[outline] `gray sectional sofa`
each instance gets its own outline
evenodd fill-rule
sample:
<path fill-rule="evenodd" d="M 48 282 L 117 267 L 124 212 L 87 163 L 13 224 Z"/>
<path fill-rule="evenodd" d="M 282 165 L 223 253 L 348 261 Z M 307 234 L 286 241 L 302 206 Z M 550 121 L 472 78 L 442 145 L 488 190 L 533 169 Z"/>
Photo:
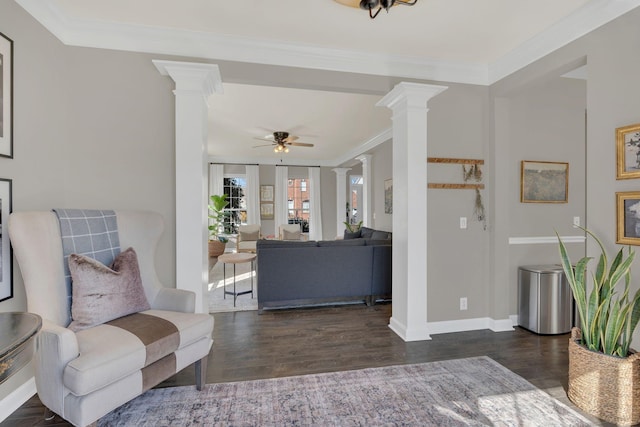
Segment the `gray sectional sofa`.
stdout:
<path fill-rule="evenodd" d="M 331 241 L 294 241 L 260 240 L 257 244 L 257 274 L 259 310 L 336 303 L 363 302 L 370 304 L 378 300 L 391 298 L 391 233 L 387 239 L 353 238 Z"/>

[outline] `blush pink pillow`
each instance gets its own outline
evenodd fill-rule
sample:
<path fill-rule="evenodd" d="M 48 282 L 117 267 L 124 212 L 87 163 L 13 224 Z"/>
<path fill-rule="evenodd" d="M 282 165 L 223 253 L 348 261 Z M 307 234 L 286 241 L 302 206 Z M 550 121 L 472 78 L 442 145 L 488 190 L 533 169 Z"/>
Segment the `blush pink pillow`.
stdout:
<path fill-rule="evenodd" d="M 72 280 L 72 302 L 71 307 L 72 321 L 69 326 L 70 330 L 77 331 L 95 326 L 126 315 L 150 309 L 142 284 L 136 253 L 133 248 L 129 248 L 117 255 L 110 268 L 92 258 L 72 253 L 69 257 L 69 264 Z"/>

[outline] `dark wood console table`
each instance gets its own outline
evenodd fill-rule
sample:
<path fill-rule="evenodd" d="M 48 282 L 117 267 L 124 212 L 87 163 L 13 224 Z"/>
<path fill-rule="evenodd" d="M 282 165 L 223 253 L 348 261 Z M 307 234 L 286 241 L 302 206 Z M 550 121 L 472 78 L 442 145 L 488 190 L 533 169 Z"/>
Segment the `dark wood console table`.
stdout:
<path fill-rule="evenodd" d="M 35 337 L 42 325 L 42 318 L 34 313 L 14 312 L 0 313 L 0 384 L 27 364 L 31 359 L 33 355 L 35 347 Z"/>

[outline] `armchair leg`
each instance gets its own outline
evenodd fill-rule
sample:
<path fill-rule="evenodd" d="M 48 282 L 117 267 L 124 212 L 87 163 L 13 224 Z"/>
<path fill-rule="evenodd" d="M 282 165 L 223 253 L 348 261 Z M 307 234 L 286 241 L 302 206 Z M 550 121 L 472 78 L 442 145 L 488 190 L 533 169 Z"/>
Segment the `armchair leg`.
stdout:
<path fill-rule="evenodd" d="M 208 356 L 206 356 L 201 359 L 195 362 L 195 366 L 196 386 L 197 390 L 202 390 L 204 384 L 206 384 L 207 360 Z"/>

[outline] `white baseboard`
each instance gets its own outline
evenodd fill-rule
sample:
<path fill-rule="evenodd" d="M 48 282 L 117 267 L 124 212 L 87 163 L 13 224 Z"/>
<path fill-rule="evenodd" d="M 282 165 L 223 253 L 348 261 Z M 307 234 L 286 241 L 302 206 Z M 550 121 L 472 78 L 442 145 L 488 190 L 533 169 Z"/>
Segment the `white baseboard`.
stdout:
<path fill-rule="evenodd" d="M 424 328 L 418 329 L 414 329 L 410 330 L 403 324 L 399 322 L 396 318 L 392 317 L 388 325 L 390 329 L 391 329 L 406 342 L 417 341 L 431 340 L 428 329 L 426 323 Z"/>
<path fill-rule="evenodd" d="M 4 421 L 5 419 L 23 405 L 29 399 L 36 394 L 36 386 L 34 377 L 30 377 L 28 380 L 6 397 L 0 401 L 0 422 Z"/>
<path fill-rule="evenodd" d="M 496 320 L 488 317 L 480 318 L 455 320 L 451 321 L 428 322 L 428 330 L 430 334 L 450 333 L 485 329 L 489 329 L 495 332 L 509 331 L 513 330 L 513 324 L 512 315 L 509 318 Z"/>

